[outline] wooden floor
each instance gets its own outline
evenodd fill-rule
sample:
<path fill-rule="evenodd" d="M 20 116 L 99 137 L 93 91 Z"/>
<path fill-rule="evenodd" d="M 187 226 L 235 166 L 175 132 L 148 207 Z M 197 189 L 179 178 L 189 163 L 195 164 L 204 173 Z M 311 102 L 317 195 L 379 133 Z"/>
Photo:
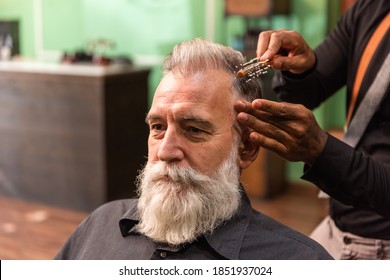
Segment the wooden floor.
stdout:
<path fill-rule="evenodd" d="M 39 204 L 30 203 L 15 199 L 0 197 L 0 259 L 20 259 L 24 260 L 37 259 L 52 259 L 63 243 L 70 234 L 81 221 L 86 217 L 86 213 L 70 211 L 51 207 Z"/>
<path fill-rule="evenodd" d="M 0 197 L 0 259 L 52 259 L 63 243 L 79 223 L 86 217 L 86 213 L 65 210 L 4 197 Z M 288 187 L 286 192 L 276 198 L 267 200 L 252 197 L 251 201 L 254 208 L 295 229 L 305 234 L 309 234 L 312 230 L 326 214 L 326 201 L 317 199 L 317 192 L 316 188 L 306 185 L 300 186 L 295 185 Z"/>
<path fill-rule="evenodd" d="M 289 185 L 284 193 L 273 199 L 268 199 L 266 200 L 252 197 L 251 199 L 252 207 L 282 223 L 287 225 L 296 230 L 308 236 L 312 231 L 327 214 L 328 212 L 328 199 L 318 199 L 318 189 L 311 185 L 306 184 L 302 185 Z"/>

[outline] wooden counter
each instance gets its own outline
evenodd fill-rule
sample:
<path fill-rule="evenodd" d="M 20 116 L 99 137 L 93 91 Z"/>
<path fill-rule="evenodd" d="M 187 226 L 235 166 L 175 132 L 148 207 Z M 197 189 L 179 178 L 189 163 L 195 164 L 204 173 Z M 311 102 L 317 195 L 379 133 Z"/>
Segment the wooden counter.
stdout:
<path fill-rule="evenodd" d="M 140 167 L 146 160 L 148 130 L 144 120 L 148 107 L 147 81 L 149 70 L 120 66 L 109 66 L 65 65 L 11 62 L 0 62 L 0 194 L 77 210 L 90 211 L 106 201 L 134 195 L 134 180 Z"/>

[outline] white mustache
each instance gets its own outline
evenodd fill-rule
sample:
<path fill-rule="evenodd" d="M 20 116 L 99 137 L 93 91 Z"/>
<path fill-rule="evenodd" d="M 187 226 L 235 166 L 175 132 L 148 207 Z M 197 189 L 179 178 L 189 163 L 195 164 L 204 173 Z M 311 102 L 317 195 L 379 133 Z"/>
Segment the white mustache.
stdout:
<path fill-rule="evenodd" d="M 170 165 L 164 162 L 159 162 L 151 164 L 147 167 L 151 171 L 152 177 L 144 178 L 154 183 L 163 182 L 180 183 L 186 185 L 199 185 L 211 178 L 198 172 L 194 169 L 190 167 L 180 167 L 176 165 Z"/>

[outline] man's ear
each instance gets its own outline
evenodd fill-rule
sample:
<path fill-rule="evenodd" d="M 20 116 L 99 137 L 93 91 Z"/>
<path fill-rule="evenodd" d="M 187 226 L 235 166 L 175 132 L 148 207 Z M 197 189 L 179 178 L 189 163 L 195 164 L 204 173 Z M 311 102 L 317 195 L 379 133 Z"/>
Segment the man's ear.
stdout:
<path fill-rule="evenodd" d="M 249 135 L 251 131 L 249 128 L 245 128 L 243 132 L 241 138 L 239 149 L 239 165 L 241 169 L 244 169 L 250 166 L 255 159 L 257 158 L 259 151 L 260 145 L 250 140 Z"/>

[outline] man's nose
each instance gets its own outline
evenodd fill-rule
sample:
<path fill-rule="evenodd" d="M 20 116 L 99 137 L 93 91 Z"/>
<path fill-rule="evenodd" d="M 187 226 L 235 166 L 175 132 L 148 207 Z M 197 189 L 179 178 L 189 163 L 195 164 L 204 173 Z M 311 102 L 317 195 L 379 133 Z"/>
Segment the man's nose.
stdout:
<path fill-rule="evenodd" d="M 184 157 L 184 153 L 182 140 L 179 133 L 178 132 L 175 128 L 168 128 L 165 133 L 158 150 L 158 156 L 159 160 L 167 162 L 174 162 L 181 161 Z"/>

